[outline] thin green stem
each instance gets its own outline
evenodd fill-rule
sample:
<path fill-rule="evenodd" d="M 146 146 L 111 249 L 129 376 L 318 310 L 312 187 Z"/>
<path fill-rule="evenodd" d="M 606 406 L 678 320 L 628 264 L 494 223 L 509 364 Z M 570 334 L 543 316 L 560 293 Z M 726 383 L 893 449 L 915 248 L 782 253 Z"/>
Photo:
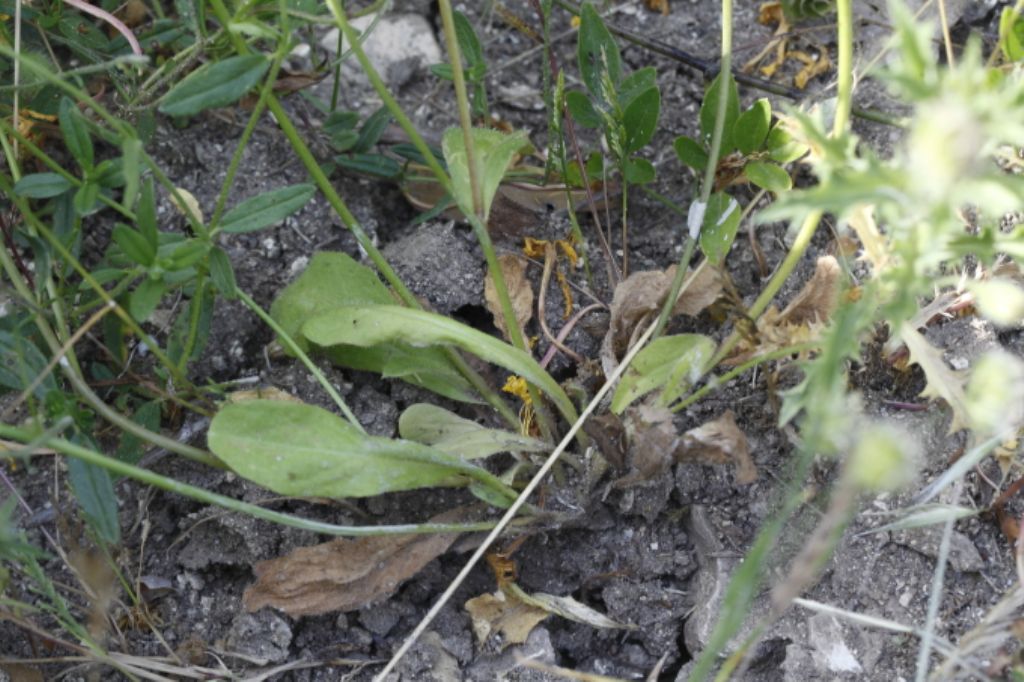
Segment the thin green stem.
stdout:
<path fill-rule="evenodd" d="M 361 527 L 335 525 L 285 514 L 204 490 L 129 464 L 62 439 L 50 438 L 45 440 L 46 446 L 60 453 L 103 468 L 117 475 L 128 477 L 148 485 L 193 499 L 204 504 L 212 505 L 282 525 L 327 535 L 359 537 L 402 534 L 455 533 L 489 530 L 495 526 L 495 522 L 485 522 L 458 524 L 427 523 Z M 19 442 L 30 442 L 39 435 L 26 429 L 0 424 L 0 437 Z"/>
<path fill-rule="evenodd" d="M 298 345 L 290 335 L 245 292 L 238 290 L 238 298 L 275 332 L 286 349 L 297 357 L 307 369 L 317 380 L 335 403 L 349 422 L 362 433 L 367 433 L 347 404 L 322 372 L 311 359 Z"/>
<path fill-rule="evenodd" d="M 465 146 L 472 201 L 472 211 L 482 221 L 486 220 L 479 168 L 479 161 L 476 154 L 470 107 L 466 87 L 460 48 L 457 37 L 450 0 L 438 0 L 445 40 L 449 55 L 456 98 L 457 109 Z"/>
<path fill-rule="evenodd" d="M 662 334 L 668 323 L 673 308 L 682 290 L 684 280 L 689 268 L 689 262 L 699 238 L 705 210 L 712 192 L 720 153 L 728 102 L 727 94 L 730 90 L 732 37 L 732 0 L 722 0 L 721 71 L 719 77 L 718 103 L 708 158 L 698 203 L 689 210 L 695 217 L 689 228 L 688 238 L 676 270 L 669 293 L 662 307 L 654 332 L 656 338 Z"/>

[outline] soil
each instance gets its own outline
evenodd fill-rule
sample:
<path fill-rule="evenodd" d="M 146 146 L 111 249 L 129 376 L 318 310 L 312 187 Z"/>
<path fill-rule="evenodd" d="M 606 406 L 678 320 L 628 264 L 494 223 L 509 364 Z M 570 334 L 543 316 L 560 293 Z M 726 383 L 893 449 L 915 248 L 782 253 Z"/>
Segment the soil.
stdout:
<path fill-rule="evenodd" d="M 627 490 L 585 485 L 571 469 L 541 491 L 550 508 L 568 513 L 569 521 L 530 535 L 513 555 L 523 590 L 570 596 L 635 629 L 607 631 L 553 616 L 534 629 L 525 643 L 502 651 L 476 643 L 464 602 L 497 589 L 489 569 L 478 566 L 398 668 L 394 680 L 548 680 L 558 676 L 518 665 L 519 658 L 624 679 L 685 680 L 717 617 L 725 585 L 759 531 L 778 509 L 795 450 L 792 431 L 778 428 L 776 377 L 765 371 L 745 373 L 675 417 L 680 433 L 731 411 L 748 440 L 759 478 L 742 486 L 728 467 L 679 463 L 668 474 Z M 124 542 L 116 557 L 128 576 L 165 580 L 170 589 L 151 605 L 152 627 L 126 624 L 108 646 L 138 656 L 164 656 L 172 649 L 194 664 L 225 668 L 238 676 L 302 680 L 369 679 L 403 641 L 466 561 L 475 539 L 464 540 L 409 580 L 388 599 L 347 613 L 291 618 L 270 609 L 247 613 L 241 595 L 254 579 L 252 565 L 325 538 L 231 513 L 123 479 L 118 485 Z M 841 609 L 918 627 L 925 622 L 939 542 L 933 531 L 865 532 L 884 523 L 879 513 L 903 506 L 965 448 L 962 436 L 947 436 L 949 411 L 939 402 L 917 412 L 890 406 L 916 402 L 925 382 L 919 370 L 895 370 L 876 347 L 865 352 L 866 364 L 850 368 L 850 381 L 870 413 L 897 419 L 918 436 L 924 458 L 920 480 L 911 492 L 865 498 L 822 576 L 803 597 Z M 394 185 L 335 173 L 335 187 L 416 295 L 438 311 L 494 332 L 483 298 L 484 258 L 467 226 L 440 219 L 413 226 L 416 214 Z M 916 670 L 917 639 L 794 606 L 763 635 L 743 680 L 910 679 Z M 362 260 L 356 243 L 320 195 L 276 228 L 222 238 L 241 287 L 265 308 L 320 250 L 342 251 Z M 190 369 L 197 383 L 238 381 L 279 388 L 308 402 L 330 408 L 330 400 L 299 362 L 266 352 L 274 334 L 239 302 L 218 300 L 206 352 Z M 340 503 L 283 501 L 232 474 L 166 456 L 151 463 L 158 472 L 218 493 L 331 523 L 369 525 L 421 521 L 473 499 L 463 491 L 429 490 Z M 955 644 L 1017 581 L 1011 549 L 994 520 L 981 516 L 957 523 L 936 634 Z M 527 36 L 469 2 L 460 7 L 483 30 L 494 112 L 543 146 L 547 122 L 540 105 L 542 55 Z M 162 122 L 151 150 L 174 182 L 211 207 L 246 119 L 243 112 L 217 111 L 199 117 L 183 130 Z M 659 132 L 649 149 L 658 173 L 655 191 L 686 206 L 697 184 L 676 162 L 670 142 L 679 134 L 694 135 L 704 84 L 700 74 L 642 48 L 622 44 L 627 67 L 656 66 L 663 99 Z M 716 53 L 719 7 L 708 0 L 676 0 L 665 17 L 632 0 L 610 12 L 613 24 L 706 57 Z M 438 399 L 414 386 L 317 363 L 371 433 L 393 437 L 399 413 L 410 404 Z M 244 155 L 232 197 L 239 199 L 306 180 L 306 172 L 269 115 L 260 122 Z M 629 248 L 632 270 L 663 269 L 678 259 L 684 221 L 646 194 L 632 193 Z M 417 63 L 387 72 L 417 127 L 433 136 L 455 123 L 448 90 Z M 961 317 L 931 324 L 926 335 L 959 368 L 996 344 L 1024 356 L 1021 330 L 997 331 L 973 317 Z M 789 522 L 779 546 L 792 557 L 821 518 L 838 465 L 825 459 L 816 463 L 806 484 L 809 503 Z M 68 497 L 54 493 L 52 464 L 41 460 L 11 476 L 33 507 L 68 509 Z M 725 267 L 747 305 L 765 284 L 749 241 L 741 235 Z M 1000 480 L 997 464 L 988 459 L 965 478 L 960 503 L 985 508 L 995 495 L 988 480 Z M 772 30 L 756 22 L 757 4 L 743 1 L 735 8 L 738 49 L 764 44 Z M 39 656 L 46 643 L 6 622 L 0 625 L 0 653 L 9 658 Z M 803 263 L 778 297 L 784 304 L 810 276 L 817 256 L 835 251 L 834 232 L 822 228 Z M 770 272 L 786 254 L 786 225 L 758 226 L 755 237 Z M 856 121 L 855 130 L 882 155 L 891 153 L 899 134 L 880 124 Z M 569 336 L 569 346 L 596 358 L 603 331 L 600 318 Z M 299 96 L 287 100 L 306 137 L 317 142 L 320 114 Z M 380 105 L 368 87 L 357 82 L 344 89 L 345 107 L 369 113 Z M 722 337 L 729 329 L 706 314 L 695 320 L 682 317 L 673 329 Z M 977 3 L 956 28 L 993 31 L 993 3 Z M 567 31 L 567 14 L 557 11 L 558 59 L 573 65 L 575 37 Z M 83 669 L 52 663 L 40 666 L 46 675 L 117 677 L 106 667 Z M 531 236 L 563 236 L 569 228 L 564 215 L 540 216 Z M 418 14 L 439 34 L 433 3 L 408 0 L 394 10 Z M 882 90 L 868 80 L 857 105 L 889 107 Z M 605 272 L 588 215 L 582 216 L 595 274 Z M 552 283 L 548 303 L 553 327 L 561 327 L 561 291 Z M 205 423 L 188 419 L 180 429 L 202 446 Z M 166 204 L 160 212 L 163 229 L 182 229 L 177 214 Z M 533 24 L 529 2 L 508 1 L 506 9 Z M 562 380 L 573 376 L 572 364 L 561 357 L 553 367 Z M 828 96 L 827 77 L 809 88 L 808 99 Z M 494 423 L 493 417 L 440 401 L 474 418 Z M 50 521 L 27 531 L 39 546 Z M 765 593 L 755 601 L 754 617 L 770 607 Z M 599 279 L 595 296 L 608 302 L 607 282 Z M 511 252 L 520 244 L 506 237 L 497 246 Z M 821 32 L 822 48 L 833 49 L 829 32 Z M 329 78 L 313 91 L 329 97 Z M 788 567 L 772 567 L 773 584 Z M 747 103 L 761 94 L 744 87 Z M 541 268 L 529 269 L 536 288 Z M 1006 637 L 992 648 L 1014 646 Z M 46 564 L 61 576 L 59 561 Z"/>

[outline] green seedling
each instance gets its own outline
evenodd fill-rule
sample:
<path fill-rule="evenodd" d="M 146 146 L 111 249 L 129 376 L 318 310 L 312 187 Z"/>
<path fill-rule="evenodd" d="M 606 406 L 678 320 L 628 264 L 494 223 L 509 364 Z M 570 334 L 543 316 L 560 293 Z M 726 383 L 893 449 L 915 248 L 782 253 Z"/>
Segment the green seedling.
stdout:
<path fill-rule="evenodd" d="M 622 228 L 623 272 L 628 271 L 627 217 L 628 213 L 628 186 L 653 183 L 656 173 L 652 163 L 636 155 L 651 142 L 657 129 L 661 99 L 655 68 L 647 67 L 626 76 L 616 41 L 593 6 L 588 3 L 582 7 L 577 51 L 579 70 L 587 92 L 573 91 L 565 92 L 565 104 L 574 120 L 582 126 L 600 129 L 615 168 L 622 180 Z M 588 182 L 594 178 L 587 176 L 583 182 Z"/>

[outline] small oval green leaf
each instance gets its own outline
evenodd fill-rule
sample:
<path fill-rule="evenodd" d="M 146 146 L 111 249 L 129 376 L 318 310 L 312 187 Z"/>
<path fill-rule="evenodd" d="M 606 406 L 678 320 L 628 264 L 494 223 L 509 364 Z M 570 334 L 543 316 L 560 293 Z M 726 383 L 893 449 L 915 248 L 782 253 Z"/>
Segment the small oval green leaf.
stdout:
<path fill-rule="evenodd" d="M 62 194 L 69 190 L 72 186 L 71 182 L 62 176 L 55 173 L 48 172 L 25 175 L 13 187 L 14 193 L 21 196 L 38 199 L 51 198 Z"/>
<path fill-rule="evenodd" d="M 792 179 L 786 171 L 777 164 L 757 161 L 748 163 L 744 168 L 745 173 L 750 182 L 763 189 L 777 194 L 787 191 L 792 188 Z"/>
<path fill-rule="evenodd" d="M 316 190 L 313 184 L 299 184 L 274 190 L 245 200 L 223 215 L 220 225 L 220 231 L 231 233 L 240 233 L 256 231 L 274 225 L 301 208 L 311 199 Z"/>
<path fill-rule="evenodd" d="M 83 169 L 88 170 L 93 167 L 94 159 L 93 147 L 87 126 L 77 107 L 71 99 L 66 97 L 61 100 L 59 115 L 59 123 L 65 144 L 74 158 Z"/>
<path fill-rule="evenodd" d="M 698 142 L 687 136 L 679 136 L 674 141 L 673 146 L 677 156 L 683 164 L 695 170 L 700 171 L 705 170 L 708 160 L 708 155 L 704 148 Z"/>
<path fill-rule="evenodd" d="M 704 215 L 700 237 L 700 247 L 709 261 L 716 265 L 721 264 L 728 253 L 735 238 L 740 222 L 741 209 L 737 201 L 725 193 L 716 193 L 710 196 Z"/>
<path fill-rule="evenodd" d="M 151 244 L 141 233 L 123 224 L 117 224 L 112 230 L 112 238 L 130 260 L 140 265 L 149 266 L 154 263 L 157 251 L 155 244 Z"/>
<path fill-rule="evenodd" d="M 655 133 L 660 110 L 660 91 L 655 87 L 644 91 L 634 98 L 626 108 L 623 115 L 623 123 L 626 135 L 625 144 L 625 152 L 630 153 L 635 152 L 647 145 L 652 139 Z"/>
<path fill-rule="evenodd" d="M 760 149 L 764 143 L 768 134 L 771 122 L 771 108 L 767 99 L 761 97 L 752 106 L 738 117 L 733 128 L 733 139 L 738 150 L 743 154 L 748 155 Z"/>
<path fill-rule="evenodd" d="M 233 103 L 258 83 L 269 68 L 269 61 L 263 55 L 244 55 L 231 57 L 202 66 L 172 88 L 164 97 L 158 108 L 160 112 L 170 116 L 191 116 L 207 109 L 226 106 Z"/>

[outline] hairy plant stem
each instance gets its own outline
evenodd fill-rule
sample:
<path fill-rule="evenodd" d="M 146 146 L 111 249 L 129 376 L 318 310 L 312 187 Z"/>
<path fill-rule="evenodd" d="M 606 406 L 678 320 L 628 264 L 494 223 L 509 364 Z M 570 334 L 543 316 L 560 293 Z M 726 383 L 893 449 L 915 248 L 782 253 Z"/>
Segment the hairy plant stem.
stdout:
<path fill-rule="evenodd" d="M 274 331 L 288 351 L 294 354 L 317 380 L 334 402 L 345 417 L 356 429 L 365 434 L 365 430 L 342 397 L 336 390 L 323 373 L 287 332 L 246 293 L 239 289 L 238 294 L 240 300 L 266 324 Z"/>
<path fill-rule="evenodd" d="M 271 92 L 267 99 L 267 105 L 281 130 L 306 168 L 311 177 L 326 199 L 381 274 L 388 282 L 405 305 L 417 309 L 423 308 L 383 256 L 341 198 L 319 165 L 275 95 Z M 519 425 L 518 416 L 500 395 L 494 391 L 480 375 L 471 368 L 457 351 L 446 347 L 446 355 L 456 368 L 482 397 L 511 425 Z M 450 182 L 419 135 L 411 141 L 423 154 L 428 165 L 445 178 L 444 186 L 450 191 Z M 361 64 L 372 68 L 347 22 L 339 19 L 339 27 L 344 32 Z M 231 17 L 222 0 L 211 0 L 211 5 L 217 18 L 226 26 L 231 22 Z M 233 46 L 239 54 L 251 54 L 248 46 L 238 35 L 229 32 Z M 392 102 L 389 108 L 396 119 L 401 110 L 389 93 L 384 103 Z M 368 72 L 371 82 L 377 81 L 385 94 L 388 90 L 377 74 Z M 339 0 L 330 0 L 332 12 Z M 338 6 L 338 16 L 344 17 Z M 401 116 L 412 127 L 402 112 Z"/>
<path fill-rule="evenodd" d="M 201 502 L 283 525 L 326 535 L 359 537 L 400 534 L 453 533 L 489 530 L 495 526 L 495 522 L 485 522 L 458 524 L 427 523 L 361 527 L 357 526 L 341 526 L 307 519 L 269 510 L 259 506 L 207 491 L 126 463 L 65 440 L 51 437 L 38 443 L 63 454 L 103 468 L 117 475 L 126 476 L 145 484 Z M 38 439 L 38 434 L 26 429 L 0 424 L 0 437 L 24 443 Z"/>
<path fill-rule="evenodd" d="M 715 176 L 720 153 L 728 102 L 728 85 L 723 78 L 720 82 L 718 103 L 706 168 L 701 188 L 699 203 L 702 222 L 704 209 L 707 205 L 714 186 Z M 669 293 L 665 300 L 657 321 L 654 334 L 656 338 L 661 335 L 668 323 L 673 308 L 682 290 L 682 286 L 689 268 L 689 262 L 699 238 L 700 225 L 695 233 L 691 230 L 675 273 Z M 732 31 L 732 0 L 722 0 L 721 64 L 723 73 L 731 73 Z"/>

